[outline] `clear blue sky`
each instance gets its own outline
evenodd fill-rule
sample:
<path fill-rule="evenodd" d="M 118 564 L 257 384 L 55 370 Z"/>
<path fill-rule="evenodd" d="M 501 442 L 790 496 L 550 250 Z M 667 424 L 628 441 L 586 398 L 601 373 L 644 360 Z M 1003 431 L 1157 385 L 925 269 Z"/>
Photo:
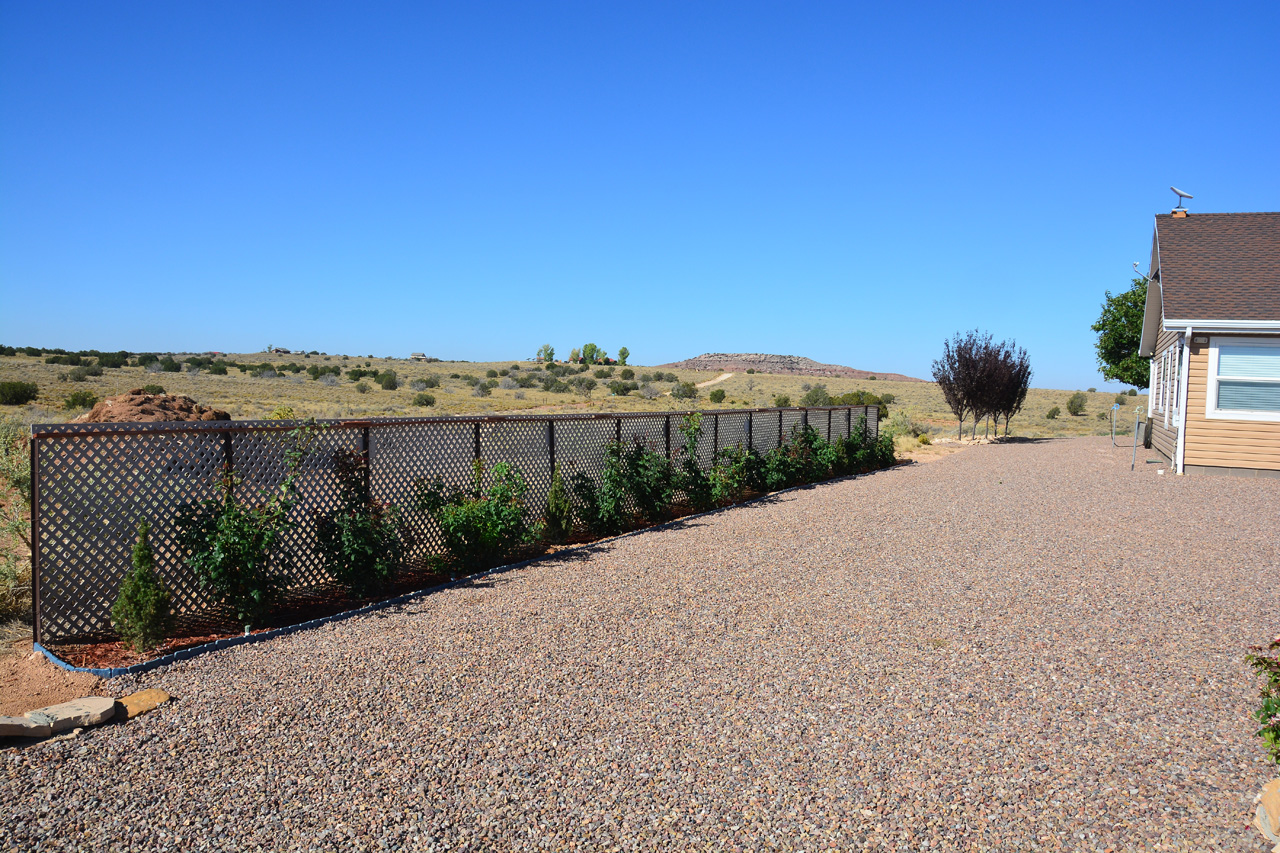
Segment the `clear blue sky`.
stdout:
<path fill-rule="evenodd" d="M 563 353 L 588 340 L 647 365 L 713 351 L 772 351 L 925 378 L 945 336 L 973 326 L 1016 339 L 1031 352 L 1038 387 L 1100 387 L 1090 329 L 1105 291 L 1127 288 L 1131 261 L 1147 262 L 1153 215 L 1172 207 L 1171 183 L 1195 194 L 1192 211 L 1280 210 L 1280 3 L 867 4 L 839 3 L 11 3 L 0 5 L 0 342 L 70 348 L 249 351 L 267 345 L 375 355 L 427 354 L 476 360 L 527 357 L 546 341 Z"/>

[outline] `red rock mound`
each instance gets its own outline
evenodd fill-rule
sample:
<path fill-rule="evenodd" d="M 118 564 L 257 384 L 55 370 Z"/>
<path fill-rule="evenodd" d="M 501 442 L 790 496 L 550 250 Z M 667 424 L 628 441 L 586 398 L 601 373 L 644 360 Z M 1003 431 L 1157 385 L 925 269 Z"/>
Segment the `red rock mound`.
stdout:
<path fill-rule="evenodd" d="M 229 413 L 199 405 L 191 397 L 165 394 L 158 395 L 146 394 L 140 387 L 123 394 L 105 399 L 98 403 L 87 413 L 75 419 L 74 422 L 85 423 L 175 422 L 180 421 L 222 421 L 231 420 Z"/>

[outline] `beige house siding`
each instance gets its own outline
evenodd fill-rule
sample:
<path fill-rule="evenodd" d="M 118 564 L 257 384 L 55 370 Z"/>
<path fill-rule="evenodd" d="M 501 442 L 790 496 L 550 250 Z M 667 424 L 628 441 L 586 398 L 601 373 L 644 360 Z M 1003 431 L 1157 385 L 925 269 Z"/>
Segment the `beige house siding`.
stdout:
<path fill-rule="evenodd" d="M 1188 404 L 1186 430 L 1185 465 L 1280 470 L 1280 423 L 1206 419 L 1206 395 L 1208 380 L 1208 345 L 1193 345 L 1189 362 Z M 1268 336 L 1272 340 L 1280 339 L 1280 336 Z"/>
<path fill-rule="evenodd" d="M 1178 428 L 1177 430 L 1177 420 L 1173 417 L 1172 402 L 1169 406 L 1169 426 L 1165 427 L 1165 413 L 1152 410 L 1150 414 L 1152 425 L 1151 437 L 1152 447 L 1169 460 L 1173 460 L 1176 452 Z M 1167 348 L 1178 341 L 1179 333 L 1175 331 L 1163 330 L 1158 334 L 1154 356 L 1157 360 Z M 1149 389 L 1149 400 L 1153 402 L 1155 398 L 1155 389 Z"/>

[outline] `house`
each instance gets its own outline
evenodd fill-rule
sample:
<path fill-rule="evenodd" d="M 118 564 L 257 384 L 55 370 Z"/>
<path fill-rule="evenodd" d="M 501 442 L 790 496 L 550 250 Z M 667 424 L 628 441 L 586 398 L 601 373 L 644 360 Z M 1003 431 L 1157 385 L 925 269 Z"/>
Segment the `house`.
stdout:
<path fill-rule="evenodd" d="M 1156 217 L 1139 355 L 1150 357 L 1150 446 L 1163 455 L 1178 473 L 1224 473 L 1251 476 L 1280 476 L 1280 212 L 1250 213 L 1191 213 L 1181 208 Z"/>
<path fill-rule="evenodd" d="M 423 353 L 417 352 L 419 353 L 411 353 L 410 359 L 413 361 L 422 361 L 424 362 L 428 360 L 426 355 Z"/>

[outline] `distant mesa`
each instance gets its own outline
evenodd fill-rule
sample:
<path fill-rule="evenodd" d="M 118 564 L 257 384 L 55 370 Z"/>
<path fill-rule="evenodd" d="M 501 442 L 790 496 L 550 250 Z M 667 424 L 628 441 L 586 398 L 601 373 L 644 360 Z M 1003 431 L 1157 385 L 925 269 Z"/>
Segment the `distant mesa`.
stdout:
<path fill-rule="evenodd" d="M 759 373 L 863 379 L 874 377 L 879 380 L 918 382 L 926 381 L 896 373 L 862 370 L 840 365 L 820 363 L 808 358 L 798 356 L 752 353 L 708 353 L 686 360 L 658 366 L 665 368 L 730 372 L 744 372 L 750 368 Z"/>

